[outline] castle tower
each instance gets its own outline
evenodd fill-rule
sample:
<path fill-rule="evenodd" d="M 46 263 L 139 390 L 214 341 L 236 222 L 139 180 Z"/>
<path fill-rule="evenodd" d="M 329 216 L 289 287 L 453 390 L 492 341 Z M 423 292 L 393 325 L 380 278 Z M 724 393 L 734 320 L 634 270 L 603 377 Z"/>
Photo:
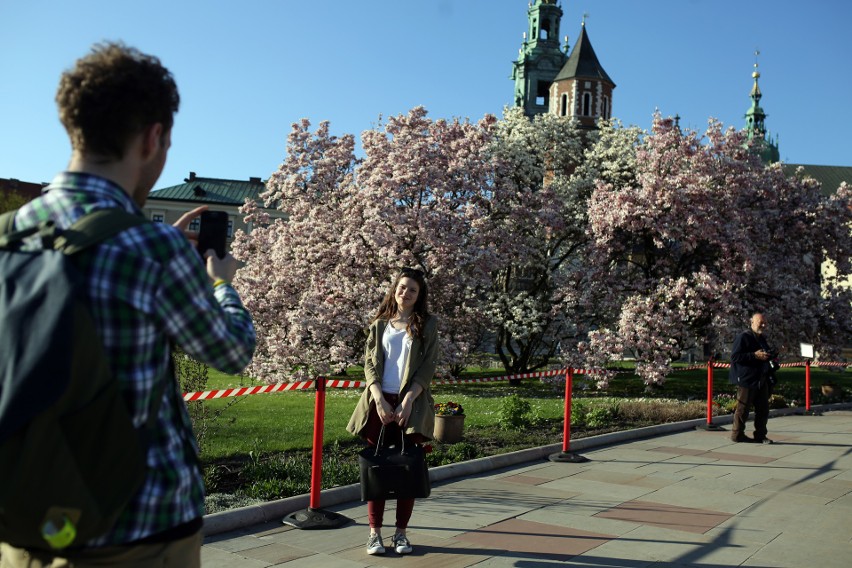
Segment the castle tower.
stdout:
<path fill-rule="evenodd" d="M 584 128 L 595 128 L 598 120 L 612 118 L 612 96 L 615 85 L 599 62 L 591 43 L 583 21 L 579 38 L 568 59 L 555 78 L 550 88 L 549 111 L 560 116 L 569 116 L 575 118 Z"/>
<path fill-rule="evenodd" d="M 517 61 L 513 62 L 512 78 L 515 82 L 514 105 L 523 108 L 526 115 L 531 116 L 548 112 L 550 105 L 550 85 L 565 63 L 568 55 L 560 49 L 559 40 L 560 21 L 564 11 L 552 0 L 534 0 L 529 3 L 528 12 L 529 23 Z"/>
<path fill-rule="evenodd" d="M 768 139 L 765 124 L 766 114 L 760 106 L 760 101 L 762 97 L 758 82 L 760 75 L 756 61 L 752 75 L 754 81 L 750 96 L 752 100 L 752 105 L 745 114 L 746 122 L 745 130 L 748 138 L 748 144 L 754 152 L 758 154 L 764 163 L 779 162 L 780 156 L 777 141 L 773 142 Z"/>

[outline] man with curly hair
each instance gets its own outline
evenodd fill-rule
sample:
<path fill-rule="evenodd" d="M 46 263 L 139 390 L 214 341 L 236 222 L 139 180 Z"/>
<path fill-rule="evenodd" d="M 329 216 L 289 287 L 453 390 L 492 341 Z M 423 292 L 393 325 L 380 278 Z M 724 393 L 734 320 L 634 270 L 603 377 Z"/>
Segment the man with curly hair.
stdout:
<path fill-rule="evenodd" d="M 220 259 L 211 249 L 201 258 L 183 231 L 206 208 L 202 207 L 184 215 L 174 226 L 148 222 L 129 228 L 78 255 L 75 261 L 86 283 L 90 311 L 112 371 L 119 384 L 136 429 L 146 429 L 152 411 L 153 427 L 147 429 L 147 468 L 144 480 L 111 529 L 101 536 L 59 551 L 25 550 L 10 543 L 0 544 L 0 567 L 67 566 L 200 566 L 201 529 L 204 510 L 204 489 L 192 427 L 171 363 L 173 344 L 194 358 L 226 373 L 238 373 L 250 362 L 256 343 L 252 320 L 231 284 L 238 262 L 229 254 Z M 70 137 L 72 152 L 67 170 L 59 174 L 38 198 L 18 210 L 13 227 L 21 230 L 51 219 L 60 230 L 93 211 L 115 207 L 140 216 L 148 194 L 163 170 L 170 144 L 174 113 L 179 109 L 179 95 L 172 75 L 156 58 L 119 43 L 98 44 L 62 76 L 56 97 L 60 118 Z"/>

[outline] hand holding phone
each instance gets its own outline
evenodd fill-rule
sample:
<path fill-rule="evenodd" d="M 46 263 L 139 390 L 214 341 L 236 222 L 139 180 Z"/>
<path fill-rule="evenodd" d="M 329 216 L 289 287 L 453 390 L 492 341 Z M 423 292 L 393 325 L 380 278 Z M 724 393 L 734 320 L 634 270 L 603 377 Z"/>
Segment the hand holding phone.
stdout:
<path fill-rule="evenodd" d="M 224 211 L 208 211 L 201 212 L 197 249 L 199 253 L 203 257 L 207 250 L 213 249 L 218 258 L 224 258 L 226 253 L 226 249 L 228 222 L 228 214 Z"/>

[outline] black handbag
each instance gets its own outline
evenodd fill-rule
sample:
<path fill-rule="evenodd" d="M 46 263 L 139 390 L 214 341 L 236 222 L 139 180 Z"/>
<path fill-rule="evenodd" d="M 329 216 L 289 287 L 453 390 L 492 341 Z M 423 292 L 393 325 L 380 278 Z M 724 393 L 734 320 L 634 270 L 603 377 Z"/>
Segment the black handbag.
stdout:
<path fill-rule="evenodd" d="M 361 479 L 361 500 L 366 501 L 396 499 L 423 498 L 430 496 L 431 486 L 423 447 L 415 444 L 406 445 L 404 436 L 401 431 L 402 443 L 398 446 L 381 447 L 384 434 L 384 424 L 380 432 L 377 446 L 363 449 L 359 454 L 359 460 Z"/>

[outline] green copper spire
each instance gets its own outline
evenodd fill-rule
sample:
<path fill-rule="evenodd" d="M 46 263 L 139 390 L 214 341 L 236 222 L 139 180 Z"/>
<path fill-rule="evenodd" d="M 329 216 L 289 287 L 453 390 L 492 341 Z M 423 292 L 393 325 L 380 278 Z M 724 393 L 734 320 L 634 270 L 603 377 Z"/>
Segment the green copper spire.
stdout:
<path fill-rule="evenodd" d="M 780 158 L 777 142 L 773 143 L 768 139 L 765 124 L 766 114 L 760 106 L 760 101 L 762 97 L 758 82 L 760 75 L 756 61 L 752 75 L 754 82 L 750 95 L 752 101 L 752 105 L 745 114 L 748 143 L 765 163 L 778 162 Z M 759 51 L 755 51 L 755 56 L 759 55 Z"/>
<path fill-rule="evenodd" d="M 519 51 L 518 60 L 513 63 L 513 70 L 511 78 L 515 81 L 514 105 L 523 108 L 526 115 L 530 116 L 547 112 L 549 107 L 549 87 L 567 59 L 567 54 L 560 48 L 559 30 L 561 18 L 563 14 L 561 7 L 557 5 L 556 0 L 536 0 L 528 3 L 528 29 L 523 35 L 523 42 Z"/>

